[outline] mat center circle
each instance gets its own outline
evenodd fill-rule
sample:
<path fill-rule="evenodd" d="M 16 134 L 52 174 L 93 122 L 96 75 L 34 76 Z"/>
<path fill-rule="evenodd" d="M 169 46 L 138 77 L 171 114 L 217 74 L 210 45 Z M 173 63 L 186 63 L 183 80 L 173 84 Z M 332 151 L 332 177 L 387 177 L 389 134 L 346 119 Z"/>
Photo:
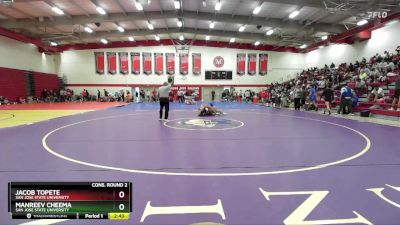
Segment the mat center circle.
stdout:
<path fill-rule="evenodd" d="M 245 124 L 241 121 L 231 119 L 223 118 L 208 117 L 204 117 L 202 118 L 185 118 L 177 119 L 165 122 L 164 125 L 167 127 L 176 129 L 193 130 L 221 130 L 234 129 L 242 127 Z"/>

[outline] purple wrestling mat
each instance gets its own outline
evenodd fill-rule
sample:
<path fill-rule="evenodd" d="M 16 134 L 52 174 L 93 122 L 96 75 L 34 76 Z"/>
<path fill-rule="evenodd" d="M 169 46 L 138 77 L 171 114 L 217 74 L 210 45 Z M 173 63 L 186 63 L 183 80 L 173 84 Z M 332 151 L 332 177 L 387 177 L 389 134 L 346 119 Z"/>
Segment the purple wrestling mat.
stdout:
<path fill-rule="evenodd" d="M 156 105 L 140 108 L 132 106 L 94 112 L 51 120 L 27 126 L 0 129 L 1 142 L 0 175 L 0 199 L 1 205 L 0 224 L 23 224 L 30 220 L 11 220 L 7 210 L 7 183 L 11 181 L 129 181 L 133 183 L 133 208 L 130 221 L 72 220 L 55 223 L 60 225 L 77 224 L 272 224 L 400 224 L 400 165 L 399 128 L 288 110 L 275 110 L 243 104 L 238 107 L 220 106 L 228 114 L 215 117 L 198 117 L 194 107 L 172 106 L 169 122 L 158 121 Z"/>

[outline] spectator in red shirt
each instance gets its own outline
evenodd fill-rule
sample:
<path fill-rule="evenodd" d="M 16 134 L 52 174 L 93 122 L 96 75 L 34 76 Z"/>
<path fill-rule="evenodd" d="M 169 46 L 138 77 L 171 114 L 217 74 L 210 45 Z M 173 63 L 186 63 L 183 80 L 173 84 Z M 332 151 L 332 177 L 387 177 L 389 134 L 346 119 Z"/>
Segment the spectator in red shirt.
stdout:
<path fill-rule="evenodd" d="M 266 90 L 262 90 L 261 93 L 261 98 L 262 102 L 260 103 L 265 104 L 268 97 L 268 95 Z"/>

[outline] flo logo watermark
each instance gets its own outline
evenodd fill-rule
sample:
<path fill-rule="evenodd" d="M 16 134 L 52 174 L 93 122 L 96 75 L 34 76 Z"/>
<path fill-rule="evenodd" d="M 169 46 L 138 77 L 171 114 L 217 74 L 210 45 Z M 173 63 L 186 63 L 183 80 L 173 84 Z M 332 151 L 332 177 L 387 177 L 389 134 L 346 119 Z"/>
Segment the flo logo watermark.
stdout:
<path fill-rule="evenodd" d="M 373 19 L 378 18 L 380 19 L 389 17 L 388 16 L 388 12 L 386 11 L 375 11 L 371 12 L 367 12 L 368 18 Z"/>

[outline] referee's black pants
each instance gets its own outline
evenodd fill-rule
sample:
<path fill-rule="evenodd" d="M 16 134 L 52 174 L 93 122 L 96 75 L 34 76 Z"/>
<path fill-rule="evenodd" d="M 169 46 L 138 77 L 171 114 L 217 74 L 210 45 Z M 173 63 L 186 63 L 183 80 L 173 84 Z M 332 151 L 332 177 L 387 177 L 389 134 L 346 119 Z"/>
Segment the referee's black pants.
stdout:
<path fill-rule="evenodd" d="M 169 98 L 165 97 L 160 97 L 159 102 L 160 100 L 160 105 L 159 118 L 162 119 L 163 112 L 164 106 L 165 108 L 165 114 L 164 119 L 168 119 L 169 107 Z"/>
<path fill-rule="evenodd" d="M 344 110 L 347 106 L 348 112 L 349 113 L 353 113 L 352 106 L 352 99 L 350 98 L 342 98 L 341 101 L 339 108 L 337 112 L 339 115 L 342 111 L 344 114 Z"/>

